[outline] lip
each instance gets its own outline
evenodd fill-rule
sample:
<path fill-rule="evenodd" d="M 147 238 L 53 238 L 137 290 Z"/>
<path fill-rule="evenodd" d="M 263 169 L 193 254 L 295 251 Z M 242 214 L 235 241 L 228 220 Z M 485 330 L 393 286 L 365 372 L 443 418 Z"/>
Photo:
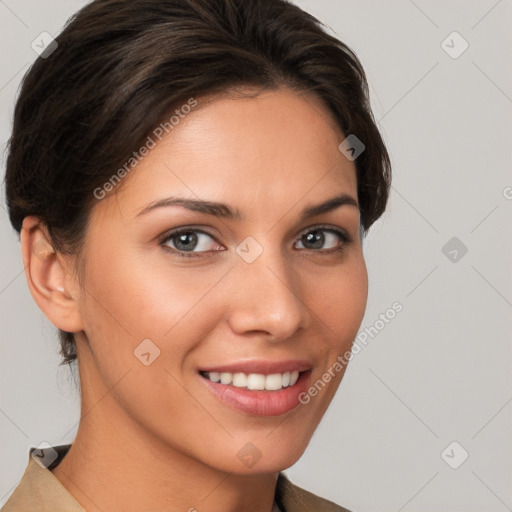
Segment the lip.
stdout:
<path fill-rule="evenodd" d="M 246 414 L 263 417 L 277 416 L 288 413 L 300 405 L 299 396 L 308 389 L 311 376 L 312 365 L 303 361 L 283 361 L 279 362 L 259 361 L 246 362 L 205 368 L 200 370 L 198 376 L 206 387 L 222 404 L 242 412 Z M 250 390 L 220 383 L 215 383 L 201 373 L 210 372 L 249 373 L 259 373 L 267 375 L 274 373 L 283 373 L 287 371 L 299 371 L 299 378 L 295 384 L 277 391 L 257 390 Z"/>
<path fill-rule="evenodd" d="M 292 372 L 293 371 L 303 372 L 312 368 L 312 363 L 305 360 L 286 360 L 280 361 L 258 360 L 240 361 L 239 362 L 198 368 L 200 372 L 218 372 L 237 373 L 237 372 L 249 374 L 250 373 L 255 373 L 267 375 L 277 373 L 284 373 L 288 371 Z"/>

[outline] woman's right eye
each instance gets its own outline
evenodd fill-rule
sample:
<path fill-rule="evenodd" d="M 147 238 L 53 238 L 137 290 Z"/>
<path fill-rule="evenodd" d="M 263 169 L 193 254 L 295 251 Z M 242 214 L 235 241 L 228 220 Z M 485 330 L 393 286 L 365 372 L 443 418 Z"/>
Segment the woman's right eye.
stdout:
<path fill-rule="evenodd" d="M 182 229 L 169 233 L 160 243 L 164 249 L 182 257 L 194 257 L 201 256 L 201 253 L 222 250 L 213 248 L 211 246 L 219 245 L 211 235 L 201 230 L 193 229 Z"/>

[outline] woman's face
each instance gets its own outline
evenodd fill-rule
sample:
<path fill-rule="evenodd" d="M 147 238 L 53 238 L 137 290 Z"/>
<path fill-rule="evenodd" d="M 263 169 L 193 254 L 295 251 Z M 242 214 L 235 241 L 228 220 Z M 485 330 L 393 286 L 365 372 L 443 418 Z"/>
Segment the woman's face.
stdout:
<path fill-rule="evenodd" d="M 78 304 L 87 340 L 79 334 L 77 343 L 83 398 L 90 422 L 106 420 L 118 439 L 155 446 L 159 453 L 178 453 L 208 466 L 238 474 L 281 470 L 293 464 L 302 454 L 339 385 L 343 372 L 335 363 L 351 346 L 363 317 L 367 296 L 367 274 L 360 240 L 355 165 L 337 149 L 344 138 L 324 106 L 317 98 L 281 89 L 250 98 L 220 98 L 191 110 L 134 168 L 117 190 L 93 206 L 84 252 L 86 266 Z M 221 203 L 226 206 L 192 209 L 170 202 L 177 198 L 196 202 Z M 346 198 L 332 207 L 309 215 L 309 210 L 341 195 Z M 316 395 L 305 399 L 308 390 L 317 381 L 323 382 Z M 109 408 L 94 407 L 107 392 Z"/>

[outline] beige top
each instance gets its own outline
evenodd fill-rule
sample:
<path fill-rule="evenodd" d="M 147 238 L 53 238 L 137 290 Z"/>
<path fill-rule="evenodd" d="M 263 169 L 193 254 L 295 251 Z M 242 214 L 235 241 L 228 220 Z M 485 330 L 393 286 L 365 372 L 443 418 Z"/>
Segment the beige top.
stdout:
<path fill-rule="evenodd" d="M 47 467 L 39 463 L 32 456 L 32 452 L 37 448 L 31 448 L 29 454 L 29 463 L 20 482 L 0 512 L 85 512 L 85 510 L 53 474 L 50 470 L 57 466 L 66 454 L 71 444 L 51 447 L 57 452 L 57 458 Z M 339 506 L 332 502 L 319 497 L 292 484 L 283 473 L 279 473 L 276 486 L 274 511 L 279 510 L 283 512 L 351 512 L 345 508 Z"/>

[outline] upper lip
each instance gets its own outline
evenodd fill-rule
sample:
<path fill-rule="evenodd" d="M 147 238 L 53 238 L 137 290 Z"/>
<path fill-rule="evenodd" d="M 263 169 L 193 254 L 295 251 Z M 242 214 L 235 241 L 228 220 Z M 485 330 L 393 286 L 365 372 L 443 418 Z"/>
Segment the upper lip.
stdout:
<path fill-rule="evenodd" d="M 205 367 L 201 367 L 198 371 L 205 372 L 233 373 L 260 374 L 272 374 L 296 371 L 300 372 L 308 370 L 312 368 L 312 364 L 305 360 L 284 360 L 280 361 L 260 360 L 252 360 L 246 361 L 236 362 Z"/>

